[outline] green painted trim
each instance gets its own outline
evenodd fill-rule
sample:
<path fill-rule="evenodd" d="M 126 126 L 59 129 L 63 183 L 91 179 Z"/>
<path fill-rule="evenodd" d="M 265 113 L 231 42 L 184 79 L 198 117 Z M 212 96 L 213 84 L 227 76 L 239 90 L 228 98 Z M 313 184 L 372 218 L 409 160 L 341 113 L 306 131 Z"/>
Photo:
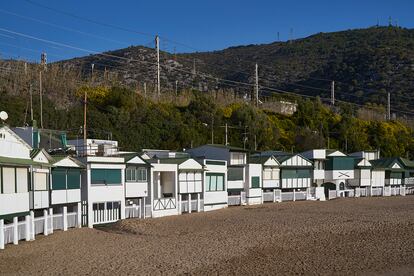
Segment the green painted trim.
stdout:
<path fill-rule="evenodd" d="M 28 210 L 27 212 L 23 212 L 10 214 L 4 215 L 0 215 L 0 219 L 8 220 L 12 220 L 15 217 L 20 217 L 25 216 L 30 214 L 30 213 Z"/>
<path fill-rule="evenodd" d="M 4 193 L 3 192 L 3 168 L 4 167 L 0 166 L 0 194 Z"/>
<path fill-rule="evenodd" d="M 214 165 L 225 166 L 226 164 L 225 162 L 221 161 L 210 161 L 206 160 L 206 165 Z"/>
<path fill-rule="evenodd" d="M 251 188 L 260 188 L 260 177 L 258 176 L 252 176 L 251 179 Z"/>
<path fill-rule="evenodd" d="M 261 198 L 261 196 L 254 196 L 252 197 L 246 196 L 246 198 Z"/>
<path fill-rule="evenodd" d="M 15 181 L 15 193 L 17 193 L 17 171 L 16 167 L 14 167 L 14 171 Z"/>
<path fill-rule="evenodd" d="M 242 188 L 234 188 L 232 189 L 227 189 L 228 192 L 237 192 L 245 190 Z"/>
<path fill-rule="evenodd" d="M 228 202 L 220 202 L 216 203 L 210 203 L 204 204 L 204 206 L 208 206 L 219 205 L 224 205 L 222 204 L 228 205 Z"/>

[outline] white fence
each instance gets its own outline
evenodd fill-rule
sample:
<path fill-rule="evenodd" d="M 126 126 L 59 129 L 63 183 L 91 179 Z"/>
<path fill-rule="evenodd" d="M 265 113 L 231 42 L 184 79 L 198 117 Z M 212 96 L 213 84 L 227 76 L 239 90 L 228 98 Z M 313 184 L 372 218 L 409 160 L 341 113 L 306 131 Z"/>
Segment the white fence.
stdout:
<path fill-rule="evenodd" d="M 25 220 L 18 221 L 18 217 L 13 217 L 13 223 L 8 224 L 4 224 L 4 220 L 0 220 L 0 249 L 4 249 L 6 244 L 12 243 L 17 245 L 19 240 L 25 240 L 27 241 L 35 239 L 35 235 L 42 234 L 46 236 L 53 233 L 54 230 L 61 230 L 65 231 L 69 228 L 77 227 L 81 227 L 80 214 L 77 212 L 67 213 L 67 208 L 63 206 L 61 214 L 54 214 L 51 208 L 48 213 L 45 209 L 42 217 L 34 217 L 34 212 L 30 212 L 30 215 L 25 216 Z M 80 208 L 78 208 L 79 212 Z"/>
<path fill-rule="evenodd" d="M 228 206 L 232 206 L 245 205 L 246 203 L 246 194 L 245 192 L 241 192 L 240 195 L 229 195 L 228 198 Z"/>

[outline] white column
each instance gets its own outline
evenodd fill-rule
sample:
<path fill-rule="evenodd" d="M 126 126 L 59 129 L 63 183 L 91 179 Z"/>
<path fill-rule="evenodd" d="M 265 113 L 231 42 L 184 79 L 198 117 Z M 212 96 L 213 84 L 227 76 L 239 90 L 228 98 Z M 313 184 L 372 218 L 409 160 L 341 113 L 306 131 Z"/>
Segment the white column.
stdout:
<path fill-rule="evenodd" d="M 283 190 L 279 189 L 280 193 L 280 202 L 284 201 L 281 199 L 283 199 L 282 195 L 282 191 Z"/>
<path fill-rule="evenodd" d="M 276 189 L 273 189 L 273 201 L 275 204 L 276 200 Z"/>
<path fill-rule="evenodd" d="M 145 220 L 146 216 L 146 199 L 144 196 L 143 201 L 143 217 Z M 152 206 L 151 207 L 152 209 Z"/>
<path fill-rule="evenodd" d="M 191 213 L 192 209 L 191 211 L 191 194 L 188 194 L 188 205 L 189 209 L 188 207 L 188 213 Z"/>
<path fill-rule="evenodd" d="M 80 228 L 82 227 L 82 206 L 81 202 L 78 202 L 77 205 L 77 227 Z"/>
<path fill-rule="evenodd" d="M 25 218 L 25 239 L 26 241 L 30 241 L 31 236 L 30 233 L 31 229 L 30 220 L 30 215 L 26 215 Z"/>
<path fill-rule="evenodd" d="M 54 228 L 53 219 L 54 221 L 53 214 L 53 210 L 51 207 L 49 210 L 49 218 L 51 222 L 50 226 L 51 224 L 51 226 L 49 230 L 49 233 L 52 234 L 53 234 Z"/>
<path fill-rule="evenodd" d="M 182 214 L 182 196 L 180 193 L 178 196 L 178 213 L 181 214 Z"/>
<path fill-rule="evenodd" d="M 47 236 L 48 234 L 48 224 L 47 219 L 48 221 L 48 215 L 47 210 L 44 210 L 43 220 L 44 224 L 44 236 Z"/>
<path fill-rule="evenodd" d="M 35 240 L 35 228 L 34 213 L 33 211 L 30 211 L 30 222 L 31 230 L 30 232 L 31 236 L 31 240 Z"/>
<path fill-rule="evenodd" d="M 13 244 L 17 245 L 18 243 L 19 238 L 18 235 L 18 217 L 14 217 L 13 220 Z"/>
<path fill-rule="evenodd" d="M 200 212 L 200 195 L 201 194 L 197 193 L 197 212 Z"/>
<path fill-rule="evenodd" d="M 4 239 L 4 220 L 2 219 L 0 219 L 0 249 L 4 249 L 5 248 Z"/>
<path fill-rule="evenodd" d="M 139 204 L 139 217 L 141 220 L 142 216 L 142 202 L 141 198 L 138 200 Z"/>
<path fill-rule="evenodd" d="M 293 201 L 296 201 L 295 189 L 293 189 Z"/>
<path fill-rule="evenodd" d="M 68 227 L 67 216 L 67 208 L 65 205 L 63 208 L 63 231 L 67 231 Z"/>

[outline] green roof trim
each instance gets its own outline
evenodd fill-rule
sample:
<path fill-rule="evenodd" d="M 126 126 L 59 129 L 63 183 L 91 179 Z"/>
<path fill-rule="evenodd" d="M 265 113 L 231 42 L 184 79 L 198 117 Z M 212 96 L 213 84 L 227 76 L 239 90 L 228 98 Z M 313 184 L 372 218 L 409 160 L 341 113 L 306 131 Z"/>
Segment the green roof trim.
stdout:
<path fill-rule="evenodd" d="M 34 165 L 49 165 L 47 164 L 39 163 L 34 161 L 31 159 L 13 158 L 5 157 L 1 157 L 0 155 L 0 164 L 9 165 L 29 166 Z"/>

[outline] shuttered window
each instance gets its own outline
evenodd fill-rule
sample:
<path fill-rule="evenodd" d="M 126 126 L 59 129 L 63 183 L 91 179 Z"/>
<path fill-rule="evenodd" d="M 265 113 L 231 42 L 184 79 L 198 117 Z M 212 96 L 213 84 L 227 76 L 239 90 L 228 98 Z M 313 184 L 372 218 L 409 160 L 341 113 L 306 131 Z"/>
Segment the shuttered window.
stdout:
<path fill-rule="evenodd" d="M 67 189 L 80 189 L 80 170 L 78 169 L 69 169 L 67 172 Z"/>
<path fill-rule="evenodd" d="M 254 188 L 260 188 L 260 177 L 256 176 L 252 177 L 251 178 L 251 187 Z"/>
<path fill-rule="evenodd" d="M 128 167 L 126 170 L 126 181 L 129 182 L 147 182 L 147 170 L 146 168 L 138 167 Z"/>
<path fill-rule="evenodd" d="M 47 173 L 43 173 L 35 172 L 34 175 L 34 191 L 43 191 L 47 190 Z"/>
<path fill-rule="evenodd" d="M 15 177 L 15 168 L 5 167 L 4 166 L 2 170 L 3 182 L 3 194 L 6 194 L 15 193 L 16 188 Z"/>
<path fill-rule="evenodd" d="M 65 190 L 66 188 L 66 170 L 60 169 L 54 169 L 52 172 L 52 189 L 55 190 Z"/>
<path fill-rule="evenodd" d="M 283 179 L 302 178 L 310 178 L 311 176 L 311 171 L 308 169 L 284 169 L 283 171 L 282 169 L 281 175 Z"/>
<path fill-rule="evenodd" d="M 28 169 L 26 168 L 16 168 L 16 183 L 17 193 L 23 193 L 28 192 Z"/>
<path fill-rule="evenodd" d="M 244 179 L 243 175 L 244 171 L 242 167 L 229 167 L 228 170 L 228 180 L 231 181 L 235 181 L 242 180 Z"/>
<path fill-rule="evenodd" d="M 122 184 L 121 170 L 119 169 L 92 169 L 91 172 L 91 184 L 111 185 Z"/>

